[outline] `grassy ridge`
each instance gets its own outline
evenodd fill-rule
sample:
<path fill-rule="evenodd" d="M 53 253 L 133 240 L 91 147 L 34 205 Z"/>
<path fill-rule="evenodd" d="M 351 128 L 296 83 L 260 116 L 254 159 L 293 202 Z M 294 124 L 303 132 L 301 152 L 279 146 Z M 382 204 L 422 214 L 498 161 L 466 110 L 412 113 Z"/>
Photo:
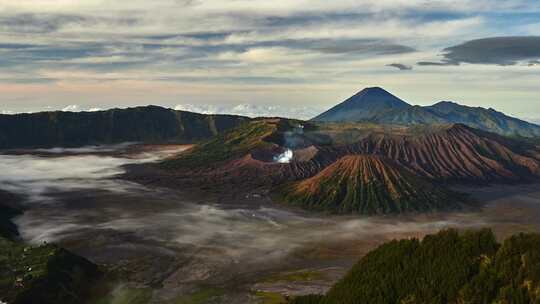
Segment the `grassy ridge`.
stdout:
<path fill-rule="evenodd" d="M 260 149 L 272 145 L 264 140 L 278 130 L 277 124 L 267 120 L 259 120 L 250 122 L 216 136 L 210 140 L 196 146 L 186 153 L 181 154 L 179 157 L 167 160 L 161 163 L 162 167 L 167 169 L 186 168 L 192 168 L 210 165 L 216 163 L 243 156 L 256 149 Z"/>
<path fill-rule="evenodd" d="M 508 239 L 501 245 L 497 243 L 491 230 L 484 230 L 460 234 L 454 230 L 446 230 L 434 235 L 427 236 L 421 241 L 417 239 L 394 241 L 384 244 L 361 259 L 344 278 L 340 281 L 324 296 L 307 296 L 294 299 L 293 304 L 404 303 L 540 303 L 540 234 L 519 234 Z"/>

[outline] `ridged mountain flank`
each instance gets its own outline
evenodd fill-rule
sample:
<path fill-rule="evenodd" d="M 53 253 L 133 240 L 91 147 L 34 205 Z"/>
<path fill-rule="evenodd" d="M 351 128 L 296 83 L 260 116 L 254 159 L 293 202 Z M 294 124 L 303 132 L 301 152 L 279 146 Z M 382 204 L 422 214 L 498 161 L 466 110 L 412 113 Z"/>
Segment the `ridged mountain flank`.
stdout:
<path fill-rule="evenodd" d="M 491 133 L 471 128 L 460 123 L 440 130 L 418 135 L 400 136 L 384 134 L 371 135 L 358 143 L 342 149 L 337 157 L 349 154 L 373 154 L 383 156 L 393 160 L 419 175 L 430 179 L 461 182 L 468 181 L 486 182 L 499 181 L 516 181 L 540 176 L 540 154 L 539 147 Z"/>
<path fill-rule="evenodd" d="M 432 184 L 427 181 L 415 176 L 399 165 L 388 159 L 374 155 L 351 155 L 343 157 L 313 177 L 281 187 L 278 191 L 280 200 L 287 203 L 300 206 L 307 209 L 339 213 L 384 214 L 438 210 L 446 210 L 459 208 L 464 198 L 457 194 Z"/>
<path fill-rule="evenodd" d="M 406 109 L 412 106 L 393 95 L 387 91 L 379 87 L 372 87 L 363 90 L 327 111 L 312 119 L 315 121 L 328 122 L 353 122 L 365 120 L 369 120 L 384 113 L 400 109 Z"/>

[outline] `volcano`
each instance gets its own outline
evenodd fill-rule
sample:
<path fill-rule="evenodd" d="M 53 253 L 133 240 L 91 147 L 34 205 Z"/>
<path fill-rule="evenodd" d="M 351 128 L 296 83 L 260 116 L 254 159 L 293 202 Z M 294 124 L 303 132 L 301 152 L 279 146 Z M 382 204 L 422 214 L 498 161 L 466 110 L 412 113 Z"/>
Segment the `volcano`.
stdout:
<path fill-rule="evenodd" d="M 415 125 L 456 124 L 464 124 L 470 127 L 511 137 L 524 137 L 531 138 L 540 137 L 540 126 L 509 116 L 490 108 L 472 107 L 464 106 L 454 102 L 445 101 L 429 106 L 410 105 L 387 91 L 379 87 L 372 87 L 363 90 L 348 99 L 316 117 L 311 120 L 323 123 L 337 123 L 366 122 L 379 124 L 408 126 Z"/>
<path fill-rule="evenodd" d="M 396 110 L 404 110 L 412 106 L 383 89 L 379 87 L 373 87 L 364 89 L 348 99 L 325 112 L 312 119 L 315 121 L 328 122 L 352 122 L 372 119 L 386 113 Z"/>
<path fill-rule="evenodd" d="M 279 200 L 308 209 L 320 211 L 329 211 L 337 213 L 384 214 L 455 209 L 460 207 L 463 197 L 453 192 L 437 186 L 421 178 L 417 177 L 403 167 L 386 158 L 374 155 L 350 155 L 340 159 L 313 177 L 281 187 L 278 191 L 280 196 Z"/>

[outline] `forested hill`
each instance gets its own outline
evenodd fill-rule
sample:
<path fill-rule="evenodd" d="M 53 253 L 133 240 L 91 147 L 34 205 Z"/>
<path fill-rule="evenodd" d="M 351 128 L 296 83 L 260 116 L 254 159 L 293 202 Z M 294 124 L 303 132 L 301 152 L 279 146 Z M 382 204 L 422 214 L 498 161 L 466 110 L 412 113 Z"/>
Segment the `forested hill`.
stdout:
<path fill-rule="evenodd" d="M 223 131 L 237 126 L 250 119 L 245 117 L 229 115 L 207 115 L 168 109 L 156 106 L 141 107 L 92 112 L 44 112 L 27 114 L 7 115 L 0 115 L 0 149 L 48 147 L 54 147 L 58 146 L 69 147 L 127 142 L 164 143 L 170 142 L 179 143 L 189 143 L 209 138 Z"/>
<path fill-rule="evenodd" d="M 295 304 L 342 304 L 365 303 L 375 304 L 398 303 L 406 304 L 419 303 L 540 303 L 540 234 L 520 234 L 509 238 L 501 245 L 497 243 L 491 230 L 484 230 L 460 234 L 454 230 L 447 230 L 434 235 L 426 236 L 422 241 L 413 239 L 389 242 L 368 254 L 357 263 L 348 274 L 331 289 L 327 295 L 298 297 L 291 302 Z"/>

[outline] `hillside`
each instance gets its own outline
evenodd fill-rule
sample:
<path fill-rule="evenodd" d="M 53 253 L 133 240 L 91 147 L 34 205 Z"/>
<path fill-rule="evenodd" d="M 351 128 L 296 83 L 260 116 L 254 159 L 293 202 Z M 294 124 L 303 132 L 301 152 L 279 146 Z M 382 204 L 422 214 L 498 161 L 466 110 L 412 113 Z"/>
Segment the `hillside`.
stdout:
<path fill-rule="evenodd" d="M 324 296 L 306 296 L 293 299 L 291 303 L 300 304 L 409 303 L 538 303 L 540 286 L 540 234 L 520 234 L 509 238 L 501 245 L 496 242 L 495 237 L 491 231 L 466 232 L 461 234 L 454 230 L 447 230 L 434 235 L 426 236 L 423 240 L 413 239 L 394 241 L 384 244 L 364 257 Z"/>
<path fill-rule="evenodd" d="M 355 95 L 316 117 L 311 121 L 326 122 L 368 122 L 382 124 L 407 125 L 422 124 L 426 125 L 441 124 L 464 124 L 474 128 L 513 137 L 540 137 L 540 126 L 508 116 L 493 109 L 463 106 L 453 102 L 440 102 L 431 106 L 413 106 L 395 96 L 381 88 L 367 88 Z"/>
<path fill-rule="evenodd" d="M 260 149 L 269 148 L 272 144 L 266 140 L 276 132 L 278 128 L 277 121 L 271 120 L 260 120 L 247 123 L 217 136 L 196 146 L 185 153 L 181 154 L 177 157 L 166 160 L 162 163 L 162 167 L 167 169 L 184 168 L 193 168 L 207 166 L 241 157 L 255 150 Z"/>
<path fill-rule="evenodd" d="M 23 304 L 40 303 L 44 304 L 71 303 L 81 303 L 90 287 L 95 282 L 101 277 L 101 273 L 97 266 L 86 260 L 54 245 L 46 244 L 34 247 L 16 243 L 0 237 L 0 301 L 12 304 Z"/>
<path fill-rule="evenodd" d="M 391 159 L 419 175 L 431 179 L 441 181 L 455 181 L 459 182 L 470 181 L 486 182 L 493 181 L 517 181 L 540 176 L 540 149 L 536 146 L 490 133 L 474 129 L 463 125 L 458 124 L 450 126 L 437 128 L 432 131 L 422 131 L 416 128 L 411 129 L 417 134 L 400 134 L 376 133 L 368 135 L 354 144 L 327 149 L 325 154 L 318 157 L 327 159 L 335 159 L 350 154 L 375 154 Z"/>
<path fill-rule="evenodd" d="M 415 176 L 400 166 L 379 156 L 369 155 L 344 156 L 313 177 L 280 188 L 280 200 L 309 209 L 321 211 L 330 211 L 338 213 L 381 214 L 410 212 L 415 211 L 446 210 L 458 208 L 460 202 L 463 198 L 456 194 L 433 185 Z"/>
<path fill-rule="evenodd" d="M 197 145 L 193 148 L 177 156 L 164 161 L 161 166 L 166 169 L 212 167 L 250 155 L 254 158 L 266 162 L 277 163 L 277 157 L 288 149 L 301 148 L 308 144 L 304 142 L 303 134 L 304 128 L 300 121 L 287 119 L 272 118 L 254 120 L 227 131 Z"/>
<path fill-rule="evenodd" d="M 351 155 L 371 155 L 381 157 L 386 165 L 399 167 L 419 179 L 435 183 L 448 182 L 461 183 L 522 182 L 540 178 L 540 148 L 525 141 L 511 139 L 461 125 L 451 125 L 396 127 L 389 127 L 377 125 L 348 124 L 343 127 L 333 124 L 328 128 L 286 119 L 260 119 L 244 124 L 197 145 L 191 149 L 164 161 L 157 166 L 150 165 L 150 170 L 129 170 L 126 178 L 145 183 L 157 183 L 165 186 L 176 187 L 182 184 L 206 189 L 219 184 L 223 186 L 242 185 L 242 191 L 249 191 L 254 188 L 271 189 L 290 182 L 312 178 L 342 158 Z M 441 209 L 435 204 L 429 203 L 423 207 L 403 206 L 404 210 Z M 357 210 L 354 212 L 371 213 L 400 212 L 394 201 L 394 210 Z M 317 196 L 320 209 L 330 198 L 320 192 Z M 283 163 L 276 160 L 285 153 L 290 153 L 290 158 Z M 338 207 L 334 206 L 327 211 L 340 212 Z M 305 195 L 300 195 L 299 201 L 304 203 Z M 323 181 L 314 178 L 314 183 Z"/>
<path fill-rule="evenodd" d="M 182 143 L 189 143 L 209 138 L 223 131 L 237 126 L 250 120 L 244 117 L 228 115 L 206 115 L 163 108 L 155 106 L 147 106 L 124 109 L 113 109 L 105 111 L 89 112 L 44 112 L 28 114 L 0 115 L 0 149 L 50 147 L 62 146 L 67 147 L 128 142 L 161 143 L 171 142 Z"/>

